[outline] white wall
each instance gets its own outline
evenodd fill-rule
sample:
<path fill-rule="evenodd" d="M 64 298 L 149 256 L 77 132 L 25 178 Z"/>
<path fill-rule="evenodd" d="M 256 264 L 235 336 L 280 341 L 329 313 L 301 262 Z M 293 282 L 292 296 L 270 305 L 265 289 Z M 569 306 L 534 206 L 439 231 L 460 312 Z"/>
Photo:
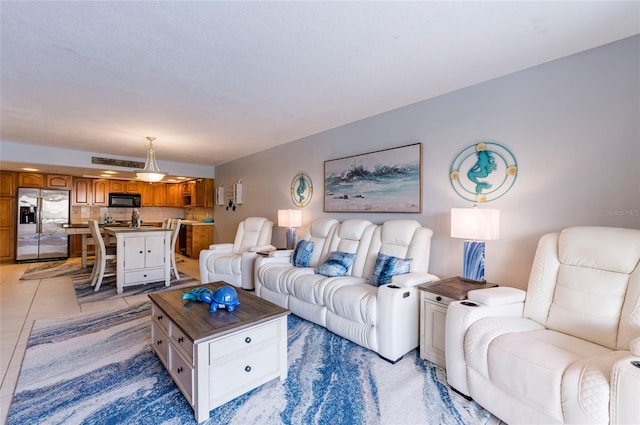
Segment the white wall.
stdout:
<path fill-rule="evenodd" d="M 0 141 L 0 157 L 2 161 L 13 162 L 28 162 L 34 164 L 41 164 L 45 166 L 56 166 L 79 167 L 88 169 L 103 170 L 105 166 L 92 163 L 92 156 L 105 157 L 112 159 L 139 161 L 144 162 L 146 158 L 133 158 L 93 152 L 81 151 L 25 144 L 4 141 Z M 167 161 L 157 160 L 159 168 L 173 175 L 182 175 L 195 178 L 213 178 L 215 174 L 215 167 Z M 131 172 L 132 168 L 109 166 L 108 169 Z"/>
<path fill-rule="evenodd" d="M 485 205 L 501 210 L 501 240 L 487 242 L 487 279 L 498 284 L 526 288 L 536 244 L 541 235 L 575 225 L 595 225 L 640 228 L 640 35 L 611 44 L 317 134 L 216 167 L 216 184 L 223 183 L 228 190 L 240 177 L 244 182 L 245 199 L 235 212 L 216 206 L 216 242 L 232 242 L 238 222 L 247 216 L 265 216 L 276 222 L 277 209 L 295 208 L 289 194 L 291 182 L 297 171 L 305 171 L 312 177 L 315 192 L 311 203 L 302 211 L 305 224 L 319 217 L 329 215 L 342 219 L 363 217 L 377 223 L 390 219 L 405 218 L 417 220 L 434 231 L 430 270 L 443 278 L 461 274 L 463 240 L 449 238 L 449 212 L 451 207 L 470 207 L 471 203 L 460 198 L 451 187 L 448 176 L 451 161 L 460 150 L 479 141 L 495 141 L 508 147 L 518 159 L 519 173 L 515 185 L 506 195 Z M 323 213 L 323 161 L 417 142 L 423 142 L 423 212 L 419 214 L 327 214 Z M 274 226 L 273 244 L 284 247 L 284 230 Z"/>

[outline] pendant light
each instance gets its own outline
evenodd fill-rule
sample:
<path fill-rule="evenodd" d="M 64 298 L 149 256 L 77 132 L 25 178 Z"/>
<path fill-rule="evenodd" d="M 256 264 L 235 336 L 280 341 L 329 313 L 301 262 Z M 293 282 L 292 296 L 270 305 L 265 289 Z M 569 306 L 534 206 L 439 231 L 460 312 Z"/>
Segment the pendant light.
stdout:
<path fill-rule="evenodd" d="M 166 173 L 160 171 L 155 159 L 155 150 L 153 146 L 153 141 L 157 139 L 154 137 L 147 137 L 147 140 L 149 140 L 149 146 L 148 150 L 146 163 L 144 169 L 136 173 L 138 179 L 147 182 L 158 182 L 162 180 L 166 174 Z"/>

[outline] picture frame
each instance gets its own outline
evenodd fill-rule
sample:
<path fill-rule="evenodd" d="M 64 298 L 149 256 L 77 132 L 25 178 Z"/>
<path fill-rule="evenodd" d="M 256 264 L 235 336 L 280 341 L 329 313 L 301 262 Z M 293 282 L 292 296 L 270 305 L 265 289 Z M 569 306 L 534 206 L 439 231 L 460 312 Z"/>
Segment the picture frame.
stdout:
<path fill-rule="evenodd" d="M 422 143 L 416 143 L 408 145 L 324 161 L 324 212 L 417 213 L 422 212 Z"/>

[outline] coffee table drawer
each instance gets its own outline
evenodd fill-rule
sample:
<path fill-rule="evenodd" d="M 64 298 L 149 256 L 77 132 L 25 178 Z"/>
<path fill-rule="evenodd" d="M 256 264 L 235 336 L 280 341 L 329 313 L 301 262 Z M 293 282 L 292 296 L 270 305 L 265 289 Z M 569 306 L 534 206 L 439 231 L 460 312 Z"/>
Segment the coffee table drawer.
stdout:
<path fill-rule="evenodd" d="M 227 398 L 231 394 L 241 394 L 262 384 L 276 377 L 279 373 L 279 357 L 278 344 L 274 342 L 271 344 L 264 344 L 254 349 L 239 352 L 237 356 L 227 361 L 214 365 L 210 366 L 211 401 L 221 398 Z"/>
<path fill-rule="evenodd" d="M 242 350 L 250 349 L 266 341 L 275 340 L 279 335 L 279 323 L 275 321 L 251 328 L 210 343 L 209 353 L 211 365 L 219 359 L 237 351 Z"/>
<path fill-rule="evenodd" d="M 165 366 L 168 364 L 168 350 L 169 342 L 167 337 L 165 333 L 156 323 L 157 322 L 152 322 L 152 346 L 157 355 L 158 355 Z"/>
<path fill-rule="evenodd" d="M 178 350 L 172 345 L 169 346 L 170 364 L 170 373 L 190 404 L 193 405 L 193 401 L 192 397 L 193 391 L 193 374 L 194 370 L 189 361 L 185 360 Z"/>
<path fill-rule="evenodd" d="M 193 361 L 193 343 L 175 324 L 171 323 L 170 332 L 170 337 L 173 342 L 175 346 L 180 347 L 184 351 L 185 357 L 191 365 Z"/>
<path fill-rule="evenodd" d="M 152 319 L 154 323 L 155 323 L 164 330 L 167 335 L 168 333 L 170 319 L 154 304 L 152 304 Z"/>

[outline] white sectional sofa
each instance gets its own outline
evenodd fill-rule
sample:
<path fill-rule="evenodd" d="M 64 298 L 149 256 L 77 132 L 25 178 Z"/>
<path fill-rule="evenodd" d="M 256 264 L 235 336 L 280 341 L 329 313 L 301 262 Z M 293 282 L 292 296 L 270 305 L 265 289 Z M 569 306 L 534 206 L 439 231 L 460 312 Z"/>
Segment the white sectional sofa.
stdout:
<path fill-rule="evenodd" d="M 376 352 L 388 361 L 394 362 L 419 345 L 419 295 L 415 285 L 436 280 L 437 277 L 428 273 L 431 236 L 433 232 L 412 220 L 391 220 L 378 226 L 366 220 L 355 219 L 342 222 L 329 218 L 323 218 L 312 223 L 302 240 L 314 242 L 308 267 L 296 267 L 291 251 L 277 251 L 256 260 L 254 282 L 257 295 L 289 310 L 298 316 L 318 324 L 339 335 Z M 376 286 L 369 283 L 380 253 L 408 266 L 410 272 L 392 276 L 390 283 Z M 356 254 L 345 276 L 331 277 L 314 273 L 335 251 Z"/>

